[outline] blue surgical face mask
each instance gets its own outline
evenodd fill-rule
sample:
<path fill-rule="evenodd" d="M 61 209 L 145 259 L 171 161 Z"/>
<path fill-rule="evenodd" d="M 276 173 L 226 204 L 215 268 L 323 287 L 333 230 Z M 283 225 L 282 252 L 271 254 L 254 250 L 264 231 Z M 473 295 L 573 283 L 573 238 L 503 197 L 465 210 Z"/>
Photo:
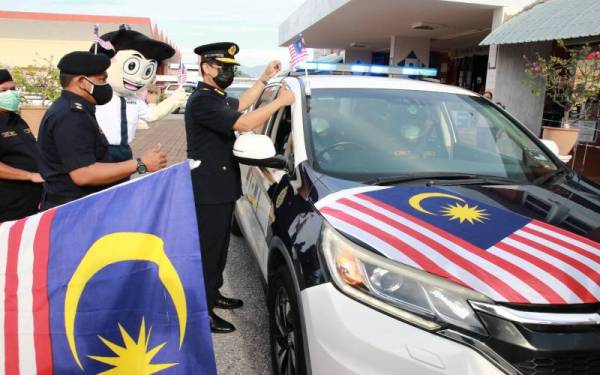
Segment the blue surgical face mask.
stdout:
<path fill-rule="evenodd" d="M 13 90 L 8 90 L 0 93 L 0 108 L 10 112 L 17 112 L 20 106 L 20 95 L 17 91 Z"/>

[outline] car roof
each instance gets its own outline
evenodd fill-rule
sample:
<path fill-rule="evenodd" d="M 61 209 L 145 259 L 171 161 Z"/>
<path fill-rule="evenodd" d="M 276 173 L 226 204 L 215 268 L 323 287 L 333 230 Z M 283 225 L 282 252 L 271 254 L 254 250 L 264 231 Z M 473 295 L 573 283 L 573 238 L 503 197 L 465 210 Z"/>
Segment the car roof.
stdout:
<path fill-rule="evenodd" d="M 310 80 L 310 87 L 314 89 L 329 88 L 364 88 L 387 89 L 412 90 L 421 91 L 439 92 L 466 95 L 477 96 L 474 92 L 454 86 L 417 80 L 413 79 L 366 76 L 342 75 L 313 75 L 309 76 L 296 76 L 305 83 L 307 79 Z M 287 77 L 281 77 L 282 80 Z"/>

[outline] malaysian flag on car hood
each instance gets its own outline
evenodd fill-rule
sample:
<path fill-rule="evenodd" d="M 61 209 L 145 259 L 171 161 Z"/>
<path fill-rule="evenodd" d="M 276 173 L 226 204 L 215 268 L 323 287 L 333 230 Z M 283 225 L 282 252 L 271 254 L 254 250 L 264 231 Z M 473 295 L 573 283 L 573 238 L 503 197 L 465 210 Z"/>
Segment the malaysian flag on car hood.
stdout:
<path fill-rule="evenodd" d="M 316 207 L 335 228 L 365 243 L 389 258 L 424 271 L 449 279 L 479 292 L 498 302 L 537 304 L 575 304 L 600 302 L 600 244 L 576 234 L 503 208 L 493 206 L 459 194 L 455 190 L 433 187 L 363 187 L 334 193 L 318 201 Z"/>

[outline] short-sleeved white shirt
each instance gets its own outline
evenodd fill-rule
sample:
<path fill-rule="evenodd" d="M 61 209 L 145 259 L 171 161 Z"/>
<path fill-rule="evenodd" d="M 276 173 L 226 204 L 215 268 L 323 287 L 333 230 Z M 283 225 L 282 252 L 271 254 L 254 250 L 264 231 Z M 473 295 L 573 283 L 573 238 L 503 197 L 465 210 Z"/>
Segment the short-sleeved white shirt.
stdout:
<path fill-rule="evenodd" d="M 113 97 L 109 103 L 100 106 L 96 106 L 96 118 L 99 125 L 106 137 L 110 145 L 119 145 L 121 142 L 121 101 L 118 95 L 113 94 Z M 133 141 L 139 119 L 147 121 L 149 113 L 149 108 L 145 101 L 136 96 L 133 95 L 124 97 L 126 101 L 126 108 L 128 135 L 128 144 Z"/>

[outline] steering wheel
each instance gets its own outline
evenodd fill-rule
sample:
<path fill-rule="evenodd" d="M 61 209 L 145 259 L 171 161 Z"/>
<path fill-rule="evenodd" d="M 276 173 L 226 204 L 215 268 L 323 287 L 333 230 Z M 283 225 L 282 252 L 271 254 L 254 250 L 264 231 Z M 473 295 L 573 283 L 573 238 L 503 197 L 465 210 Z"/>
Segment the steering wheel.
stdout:
<path fill-rule="evenodd" d="M 346 146 L 351 146 L 354 148 L 365 150 L 365 146 L 362 145 L 355 142 L 348 141 L 344 141 L 342 142 L 338 142 L 329 146 L 322 150 L 317 154 L 317 159 L 322 159 L 322 156 L 326 153 L 333 150 L 342 151 L 344 150 Z"/>

